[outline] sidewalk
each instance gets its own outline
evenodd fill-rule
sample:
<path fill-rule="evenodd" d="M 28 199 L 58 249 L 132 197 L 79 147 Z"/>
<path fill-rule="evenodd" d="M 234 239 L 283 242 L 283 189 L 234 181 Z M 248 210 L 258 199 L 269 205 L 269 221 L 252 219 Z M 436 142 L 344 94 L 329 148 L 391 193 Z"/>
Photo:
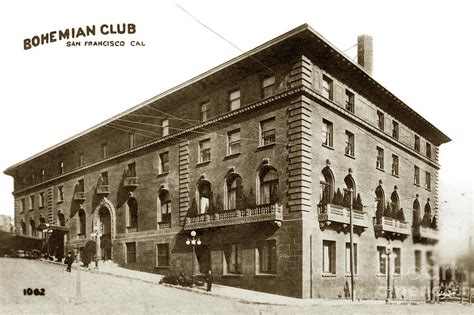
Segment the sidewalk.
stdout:
<path fill-rule="evenodd" d="M 167 284 L 160 285 L 177 289 L 229 299 L 249 304 L 263 304 L 280 305 L 301 306 L 324 305 L 382 305 L 387 304 L 382 300 L 363 300 L 352 302 L 351 300 L 309 299 L 301 299 L 261 292 L 233 287 L 216 284 L 213 284 L 211 293 L 206 291 L 205 286 L 201 287 L 193 287 L 193 288 Z M 162 275 L 138 271 L 124 268 L 118 266 L 112 262 L 104 262 L 100 261 L 98 270 L 92 262 L 88 268 L 80 267 L 82 271 L 111 275 L 116 277 L 137 280 L 153 284 L 158 284 L 163 276 Z M 409 301 L 394 301 L 389 304 L 425 304 L 420 301 L 415 302 Z M 46 262 L 66 266 L 62 263 L 44 260 L 40 260 Z M 80 265 L 74 262 L 73 269 L 75 269 Z"/>

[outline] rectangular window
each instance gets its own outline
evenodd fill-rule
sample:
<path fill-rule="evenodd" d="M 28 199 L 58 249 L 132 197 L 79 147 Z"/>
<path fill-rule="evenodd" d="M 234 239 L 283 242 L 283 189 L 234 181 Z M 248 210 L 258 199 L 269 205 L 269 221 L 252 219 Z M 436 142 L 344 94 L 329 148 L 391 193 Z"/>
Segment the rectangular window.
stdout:
<path fill-rule="evenodd" d="M 78 187 L 77 187 L 79 192 L 84 192 L 85 190 L 85 184 L 84 179 L 80 179 L 79 181 L 78 179 Z"/>
<path fill-rule="evenodd" d="M 392 154 L 392 175 L 397 176 L 399 176 L 399 157 L 396 155 Z"/>
<path fill-rule="evenodd" d="M 64 174 L 64 163 L 62 160 L 59 164 L 59 170 L 61 175 Z"/>
<path fill-rule="evenodd" d="M 158 244 L 156 245 L 157 257 L 157 266 L 160 267 L 165 267 L 169 266 L 169 244 L 167 243 L 165 244 Z"/>
<path fill-rule="evenodd" d="M 45 171 L 43 168 L 41 171 L 41 181 L 44 181 L 45 179 Z"/>
<path fill-rule="evenodd" d="M 241 245 L 239 244 L 228 244 L 224 245 L 224 274 L 240 274 L 241 272 L 241 260 L 242 262 L 241 253 Z"/>
<path fill-rule="evenodd" d="M 63 186 L 58 186 L 58 202 L 60 202 L 64 201 L 64 191 Z"/>
<path fill-rule="evenodd" d="M 414 255 L 415 253 L 415 272 L 417 273 L 421 273 L 421 251 L 419 250 L 415 250 Z"/>
<path fill-rule="evenodd" d="M 393 248 L 393 252 L 392 254 L 394 262 L 394 274 L 396 275 L 400 275 L 401 273 L 401 249 L 399 248 Z"/>
<path fill-rule="evenodd" d="M 109 185 L 108 178 L 108 172 L 106 171 L 107 172 L 102 172 L 101 175 L 101 185 Z"/>
<path fill-rule="evenodd" d="M 261 131 L 261 146 L 268 145 L 276 142 L 275 131 L 275 118 L 271 118 L 266 120 L 265 120 L 260 123 Z"/>
<path fill-rule="evenodd" d="M 78 158 L 78 167 L 82 167 L 84 164 L 84 158 L 83 153 L 79 153 Z"/>
<path fill-rule="evenodd" d="M 322 132 L 322 144 L 326 146 L 331 147 L 333 146 L 333 126 L 332 122 L 323 119 Z"/>
<path fill-rule="evenodd" d="M 345 95 L 345 109 L 353 113 L 354 113 L 354 94 L 348 90 L 346 88 Z"/>
<path fill-rule="evenodd" d="M 384 275 L 386 274 L 387 257 L 386 256 L 386 248 L 382 246 L 377 246 L 378 258 L 379 263 L 378 272 L 379 274 Z"/>
<path fill-rule="evenodd" d="M 23 199 L 20 199 L 20 211 L 23 212 L 25 211 L 26 207 L 26 202 L 25 198 L 21 198 Z"/>
<path fill-rule="evenodd" d="M 127 166 L 127 177 L 136 177 L 136 164 L 134 161 L 133 163 L 129 163 Z"/>
<path fill-rule="evenodd" d="M 135 137 L 136 137 L 135 133 L 131 132 L 133 133 L 129 133 L 129 148 L 131 148 L 135 147 Z"/>
<path fill-rule="evenodd" d="M 383 131 L 384 129 L 384 113 L 380 111 L 377 111 L 377 127 L 381 130 Z"/>
<path fill-rule="evenodd" d="M 199 142 L 199 163 L 207 162 L 211 160 L 211 156 L 210 139 L 206 139 Z"/>
<path fill-rule="evenodd" d="M 336 243 L 335 241 L 331 241 L 323 240 L 323 273 L 335 274 L 336 272 Z"/>
<path fill-rule="evenodd" d="M 130 243 L 126 243 L 126 263 L 135 263 L 136 261 L 136 243 L 134 242 L 128 242 Z"/>
<path fill-rule="evenodd" d="M 200 113 L 201 121 L 204 122 L 208 120 L 209 118 L 209 113 L 210 105 L 208 101 L 207 103 L 201 104 L 200 107 Z"/>
<path fill-rule="evenodd" d="M 419 186 L 420 184 L 420 171 L 419 166 L 418 168 L 415 164 L 414 169 L 414 184 Z"/>
<path fill-rule="evenodd" d="M 39 207 L 44 207 L 45 203 L 44 194 L 44 192 L 40 192 L 39 195 Z"/>
<path fill-rule="evenodd" d="M 160 168 L 159 170 L 160 174 L 169 172 L 169 152 L 164 152 L 160 154 L 159 155 Z"/>
<path fill-rule="evenodd" d="M 346 144 L 345 150 L 345 154 L 353 157 L 355 151 L 354 134 L 348 131 L 345 132 L 346 136 L 346 141 L 345 146 Z"/>
<path fill-rule="evenodd" d="M 350 243 L 346 243 L 346 267 L 345 269 L 346 273 L 350 273 Z M 357 274 L 357 244 L 354 243 L 353 246 L 353 250 L 354 268 L 354 274 Z"/>
<path fill-rule="evenodd" d="M 170 120 L 166 119 L 162 121 L 162 136 L 166 136 L 169 135 L 169 121 Z"/>
<path fill-rule="evenodd" d="M 240 129 L 239 129 L 232 131 L 228 132 L 228 150 L 227 154 L 229 155 L 237 153 L 240 153 Z"/>
<path fill-rule="evenodd" d="M 103 143 L 102 145 L 101 143 L 102 158 L 107 158 L 108 156 L 108 145 L 107 143 Z"/>
<path fill-rule="evenodd" d="M 425 189 L 430 190 L 431 190 L 431 174 L 429 172 L 425 171 Z"/>
<path fill-rule="evenodd" d="M 376 167 L 379 169 L 383 170 L 384 168 L 384 150 L 382 148 L 378 147 L 377 148 L 377 152 Z"/>
<path fill-rule="evenodd" d="M 31 175 L 31 184 L 34 184 L 35 182 L 35 175 L 33 172 Z"/>
<path fill-rule="evenodd" d="M 271 77 L 264 78 L 262 81 L 262 94 L 263 98 L 265 98 L 273 95 L 275 91 L 275 76 L 271 76 Z"/>
<path fill-rule="evenodd" d="M 431 159 L 432 155 L 432 151 L 431 144 L 427 142 L 426 143 L 426 156 Z"/>
<path fill-rule="evenodd" d="M 420 152 L 420 137 L 417 135 L 415 135 L 414 138 L 414 149 L 418 152 Z"/>
<path fill-rule="evenodd" d="M 399 123 L 395 121 L 393 121 L 392 132 L 392 137 L 398 140 L 399 138 Z"/>
<path fill-rule="evenodd" d="M 229 93 L 229 103 L 230 111 L 232 111 L 240 108 L 240 90 L 236 90 Z"/>
<path fill-rule="evenodd" d="M 29 209 L 32 210 L 34 209 L 34 205 L 35 201 L 34 195 L 32 195 L 28 198 L 30 199 L 30 203 L 29 207 L 30 205 Z"/>
<path fill-rule="evenodd" d="M 326 98 L 330 100 L 334 99 L 333 98 L 333 81 L 328 77 L 324 75 L 323 74 L 322 87 L 322 95 Z"/>
<path fill-rule="evenodd" d="M 276 240 L 269 240 L 264 242 L 257 248 L 258 258 L 258 273 L 275 274 L 276 272 L 276 265 L 277 259 L 276 244 Z"/>

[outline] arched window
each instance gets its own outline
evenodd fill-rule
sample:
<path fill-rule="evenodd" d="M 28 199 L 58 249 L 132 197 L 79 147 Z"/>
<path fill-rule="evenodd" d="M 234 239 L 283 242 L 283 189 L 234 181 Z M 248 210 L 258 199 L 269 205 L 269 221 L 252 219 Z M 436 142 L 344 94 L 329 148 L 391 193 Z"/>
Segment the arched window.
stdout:
<path fill-rule="evenodd" d="M 350 207 L 352 201 L 352 207 L 356 209 L 356 204 L 355 200 L 356 200 L 355 182 L 351 174 L 348 174 L 344 179 L 344 180 L 346 187 L 344 190 L 343 199 L 343 206 L 346 207 Z"/>
<path fill-rule="evenodd" d="M 418 200 L 419 199 L 415 199 L 413 203 L 413 219 L 412 217 L 413 222 L 413 226 L 417 227 L 420 223 L 420 204 Z"/>
<path fill-rule="evenodd" d="M 376 215 L 378 219 L 378 221 L 379 223 L 381 219 L 384 214 L 384 208 L 385 198 L 384 191 L 381 185 L 380 185 L 375 189 L 376 199 Z"/>
<path fill-rule="evenodd" d="M 198 201 L 199 213 L 204 213 L 208 212 L 212 198 L 212 189 L 211 184 L 209 181 L 205 180 L 201 180 L 199 184 L 198 185 Z"/>
<path fill-rule="evenodd" d="M 240 176 L 235 174 L 230 175 L 226 180 L 225 199 L 225 210 L 239 209 L 241 205 L 242 192 L 243 188 L 242 184 L 242 180 Z"/>
<path fill-rule="evenodd" d="M 429 199 L 426 204 L 425 203 L 423 219 L 422 220 L 421 225 L 428 228 L 431 227 L 431 207 L 429 201 Z"/>
<path fill-rule="evenodd" d="M 428 201 L 425 205 L 424 210 L 424 214 L 427 215 L 431 216 L 431 207 L 429 202 Z"/>
<path fill-rule="evenodd" d="M 63 213 L 59 211 L 57 217 L 57 223 L 61 226 L 65 226 L 65 217 Z"/>
<path fill-rule="evenodd" d="M 128 224 L 127 228 L 130 230 L 136 231 L 138 226 L 138 203 L 136 199 L 132 197 L 131 197 L 127 200 L 128 210 Z"/>
<path fill-rule="evenodd" d="M 36 228 L 35 221 L 32 219 L 30 219 L 30 236 L 36 236 Z"/>
<path fill-rule="evenodd" d="M 86 215 L 84 209 L 79 209 L 78 215 L 79 221 L 78 235 L 85 235 L 86 233 Z"/>
<path fill-rule="evenodd" d="M 158 203 L 159 207 L 158 212 L 158 222 L 164 224 L 169 224 L 171 221 L 171 201 L 169 191 L 165 189 L 161 189 L 159 192 L 158 199 Z"/>
<path fill-rule="evenodd" d="M 273 204 L 279 201 L 278 181 L 279 181 L 278 176 L 278 172 L 272 167 L 264 167 L 260 172 L 259 178 L 260 180 L 260 204 Z"/>
<path fill-rule="evenodd" d="M 326 205 L 332 202 L 333 197 L 334 193 L 334 177 L 329 167 L 324 167 L 321 173 L 320 180 L 321 189 L 320 190 L 320 202 L 321 204 Z"/>
<path fill-rule="evenodd" d="M 24 220 L 21 220 L 21 233 L 22 235 L 26 235 L 27 233 L 27 226 Z"/>
<path fill-rule="evenodd" d="M 399 196 L 397 192 L 398 191 L 393 191 L 391 195 L 391 207 L 392 211 L 398 211 L 400 207 L 400 203 Z"/>
<path fill-rule="evenodd" d="M 353 197 L 356 196 L 356 187 L 355 182 L 352 176 L 352 175 L 348 174 L 344 179 L 345 184 L 347 189 L 352 189 L 353 194 L 352 192 Z"/>

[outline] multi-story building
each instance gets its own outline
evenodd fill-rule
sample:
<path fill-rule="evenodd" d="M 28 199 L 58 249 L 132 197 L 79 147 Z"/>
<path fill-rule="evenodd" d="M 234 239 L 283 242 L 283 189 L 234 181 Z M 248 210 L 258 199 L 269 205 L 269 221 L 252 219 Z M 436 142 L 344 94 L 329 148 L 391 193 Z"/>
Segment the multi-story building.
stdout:
<path fill-rule="evenodd" d="M 67 246 L 81 248 L 99 232 L 100 238 L 100 255 L 125 266 L 162 273 L 190 271 L 195 260 L 195 274 L 212 269 L 215 281 L 219 283 L 303 298 L 336 298 L 347 289 L 349 270 L 349 212 L 353 208 L 354 242 L 353 250 L 355 279 L 358 298 L 385 298 L 387 274 L 398 297 L 424 299 L 429 280 L 419 275 L 424 266 L 435 263 L 432 259 L 437 238 L 438 184 L 438 147 L 450 139 L 371 77 L 372 59 L 371 37 L 360 36 L 358 65 L 307 25 L 302 25 L 238 57 L 153 98 L 103 123 L 7 169 L 5 173 L 14 177 L 15 223 L 20 233 L 34 235 L 40 221 L 68 227 Z M 193 251 L 186 241 L 194 229 L 201 242 Z"/>

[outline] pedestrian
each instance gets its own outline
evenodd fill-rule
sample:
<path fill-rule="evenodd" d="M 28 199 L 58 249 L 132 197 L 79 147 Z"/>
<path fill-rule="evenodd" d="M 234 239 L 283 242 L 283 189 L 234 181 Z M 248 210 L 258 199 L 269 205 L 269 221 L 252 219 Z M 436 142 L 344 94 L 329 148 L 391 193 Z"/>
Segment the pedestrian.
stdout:
<path fill-rule="evenodd" d="M 208 270 L 207 274 L 206 274 L 207 290 L 209 293 L 211 290 L 213 280 L 213 278 L 211 270 Z"/>
<path fill-rule="evenodd" d="M 68 253 L 65 259 L 65 263 L 67 264 L 67 268 L 66 271 L 71 272 L 71 266 L 74 261 L 74 258 L 71 252 L 68 252 Z"/>

